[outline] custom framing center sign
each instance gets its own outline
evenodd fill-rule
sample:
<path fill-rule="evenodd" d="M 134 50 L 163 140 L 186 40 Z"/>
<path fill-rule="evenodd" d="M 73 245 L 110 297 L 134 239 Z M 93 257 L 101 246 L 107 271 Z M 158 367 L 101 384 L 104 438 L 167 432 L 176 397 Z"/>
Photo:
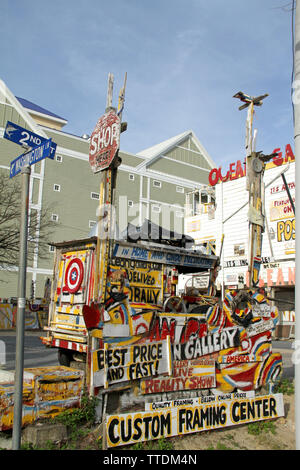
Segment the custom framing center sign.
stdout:
<path fill-rule="evenodd" d="M 107 416 L 106 423 L 106 437 L 107 447 L 113 447 L 166 437 L 172 437 L 197 432 L 211 430 L 236 425 L 245 424 L 256 421 L 281 417 L 284 416 L 283 394 L 274 394 L 265 396 L 256 396 L 252 398 L 226 400 L 200 405 L 187 405 L 160 410 L 139 412 L 117 415 Z"/>
<path fill-rule="evenodd" d="M 103 115 L 98 121 L 90 139 L 89 160 L 92 170 L 95 173 L 99 172 L 109 167 L 113 160 L 119 148 L 120 140 L 120 135 L 121 125 L 119 116 L 112 110 Z"/>

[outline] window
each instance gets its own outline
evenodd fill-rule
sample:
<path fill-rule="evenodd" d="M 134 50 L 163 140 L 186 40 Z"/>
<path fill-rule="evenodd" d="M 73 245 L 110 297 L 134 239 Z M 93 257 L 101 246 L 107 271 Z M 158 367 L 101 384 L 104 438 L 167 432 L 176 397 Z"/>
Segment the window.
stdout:
<path fill-rule="evenodd" d="M 134 181 L 135 177 L 135 175 L 133 174 L 129 174 L 129 179 L 130 181 Z"/>
<path fill-rule="evenodd" d="M 161 207 L 158 205 L 152 205 L 152 211 L 158 213 L 162 212 L 161 211 Z"/>
<path fill-rule="evenodd" d="M 99 197 L 99 193 L 93 192 L 91 192 L 91 199 L 98 200 L 99 200 L 100 196 Z"/>
<path fill-rule="evenodd" d="M 155 180 L 153 180 L 153 186 L 157 188 L 161 188 L 162 186 L 162 185 L 161 181 Z"/>
<path fill-rule="evenodd" d="M 60 155 L 56 155 L 56 161 L 60 163 L 62 163 L 63 159 L 64 158 Z"/>
<path fill-rule="evenodd" d="M 241 256 L 245 255 L 245 244 L 237 244 L 235 245 L 234 246 L 234 255 L 237 256 Z"/>
<path fill-rule="evenodd" d="M 53 189 L 54 191 L 59 192 L 60 192 L 61 188 L 62 187 L 58 184 L 54 184 Z"/>
<path fill-rule="evenodd" d="M 201 192 L 201 203 L 204 204 L 208 203 L 208 194 L 205 192 Z"/>
<path fill-rule="evenodd" d="M 128 206 L 131 207 L 134 205 L 133 201 L 132 200 L 128 200 Z"/>
<path fill-rule="evenodd" d="M 89 228 L 91 228 L 96 225 L 96 221 L 92 220 L 89 220 Z"/>
<path fill-rule="evenodd" d="M 53 246 L 49 246 L 49 251 L 50 253 L 54 253 L 55 249 L 55 247 Z"/>
<path fill-rule="evenodd" d="M 184 188 L 180 186 L 176 186 L 176 192 L 180 193 L 184 193 Z"/>
<path fill-rule="evenodd" d="M 59 218 L 60 217 L 56 214 L 52 214 L 51 217 L 51 221 L 58 222 Z"/>

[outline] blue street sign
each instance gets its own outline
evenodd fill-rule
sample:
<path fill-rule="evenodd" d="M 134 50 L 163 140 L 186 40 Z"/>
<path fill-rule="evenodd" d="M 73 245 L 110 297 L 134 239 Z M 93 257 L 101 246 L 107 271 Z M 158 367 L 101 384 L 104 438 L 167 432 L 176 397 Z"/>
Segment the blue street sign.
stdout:
<path fill-rule="evenodd" d="M 20 173 L 23 167 L 34 164 L 42 160 L 50 155 L 51 149 L 51 139 L 44 142 L 40 145 L 32 150 L 21 155 L 12 161 L 10 165 L 10 179 Z"/>
<path fill-rule="evenodd" d="M 4 138 L 13 142 L 19 145 L 28 147 L 35 148 L 39 146 L 43 143 L 47 141 L 47 139 L 24 128 L 14 123 L 7 121 L 7 122 L 4 134 Z M 52 159 L 54 159 L 57 144 L 53 142 L 51 144 L 51 151 L 49 157 Z"/>

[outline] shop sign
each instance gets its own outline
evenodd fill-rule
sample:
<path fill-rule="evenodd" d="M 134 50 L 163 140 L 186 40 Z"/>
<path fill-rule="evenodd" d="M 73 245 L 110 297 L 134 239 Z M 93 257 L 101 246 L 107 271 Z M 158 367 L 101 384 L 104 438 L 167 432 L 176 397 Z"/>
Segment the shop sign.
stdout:
<path fill-rule="evenodd" d="M 103 170 L 109 167 L 113 160 L 119 148 L 120 140 L 120 127 L 121 129 L 120 119 L 114 111 L 110 111 L 104 114 L 98 121 L 94 130 L 90 137 L 89 160 L 92 170 L 95 173 Z"/>

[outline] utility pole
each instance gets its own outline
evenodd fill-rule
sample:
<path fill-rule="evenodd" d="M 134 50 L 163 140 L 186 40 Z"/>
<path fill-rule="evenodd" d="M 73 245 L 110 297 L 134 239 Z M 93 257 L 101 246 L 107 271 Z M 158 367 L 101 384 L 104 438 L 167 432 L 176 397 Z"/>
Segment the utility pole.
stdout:
<path fill-rule="evenodd" d="M 254 150 L 253 123 L 254 106 L 262 106 L 262 100 L 268 96 L 268 94 L 253 97 L 240 91 L 233 96 L 246 103 L 239 107 L 239 111 L 248 108 L 246 124 L 246 188 L 249 193 L 249 209 L 248 213 L 249 227 L 249 240 L 248 245 L 249 247 L 248 262 L 249 284 L 250 288 L 258 288 L 260 266 L 262 257 L 262 235 L 264 231 L 265 224 L 264 207 L 264 195 L 265 191 L 263 181 L 263 176 L 266 162 L 271 159 L 274 155 L 270 155 L 266 156 L 261 153 Z"/>
<path fill-rule="evenodd" d="M 299 288 L 295 288 L 295 310 L 296 314 L 295 319 L 295 351 L 294 355 L 295 375 L 295 423 L 296 445 L 296 450 L 300 450 L 300 356 L 300 320 L 296 318 L 300 308 L 300 299 L 299 282 L 300 278 L 299 273 L 299 269 L 296 269 L 296 285 Z M 294 60 L 294 85 L 300 87 L 300 5 L 299 0 L 296 0 L 295 5 L 295 39 Z M 300 161 L 300 100 L 293 96 L 294 112 L 294 134 L 295 156 L 296 160 Z M 295 218 L 296 220 L 296 241 L 296 259 L 300 252 L 300 219 Z M 296 206 L 300 199 L 300 192 L 296 190 Z M 297 95 L 300 94 L 298 90 Z"/>

